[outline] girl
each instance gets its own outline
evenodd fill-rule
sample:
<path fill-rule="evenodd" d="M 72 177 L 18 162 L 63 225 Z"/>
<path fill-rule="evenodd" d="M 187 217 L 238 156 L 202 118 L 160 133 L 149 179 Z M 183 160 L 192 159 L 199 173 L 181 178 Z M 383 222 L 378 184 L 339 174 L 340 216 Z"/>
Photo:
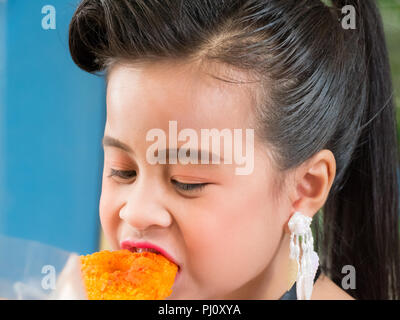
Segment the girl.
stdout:
<path fill-rule="evenodd" d="M 107 118 L 103 141 L 105 156 L 100 212 L 101 223 L 107 238 L 113 247 L 134 250 L 153 248 L 180 265 L 170 299 L 286 299 L 291 270 L 291 239 L 294 235 L 289 223 L 295 212 L 313 219 L 314 244 L 319 256 L 321 275 L 316 277 L 311 299 L 397 299 L 400 295 L 400 267 L 396 124 L 389 66 L 381 19 L 373 0 L 335 0 L 328 4 L 319 0 L 83 0 L 72 17 L 69 42 L 72 58 L 79 67 L 88 72 L 107 71 Z M 194 141 L 203 131 L 212 129 L 229 134 L 254 130 L 254 140 L 242 138 L 239 145 L 253 152 L 253 167 L 248 174 L 238 175 L 235 170 L 237 163 L 202 163 L 176 160 L 188 155 L 184 148 L 189 147 L 189 157 L 210 152 L 201 141 Z M 340 21 L 345 4 L 355 9 L 356 29 L 344 29 Z M 165 133 L 169 148 L 150 149 L 157 137 L 152 132 Z M 171 122 L 180 133 L 177 143 L 171 142 Z M 149 160 L 149 154 L 161 161 Z M 229 148 L 229 139 L 223 144 Z M 232 151 L 239 147 L 235 142 Z"/>

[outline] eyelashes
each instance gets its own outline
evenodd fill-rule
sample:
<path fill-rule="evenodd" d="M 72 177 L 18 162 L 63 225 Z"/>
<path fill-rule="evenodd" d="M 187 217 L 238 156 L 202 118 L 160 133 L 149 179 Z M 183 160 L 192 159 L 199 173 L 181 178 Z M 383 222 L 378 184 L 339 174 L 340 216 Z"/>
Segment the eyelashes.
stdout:
<path fill-rule="evenodd" d="M 113 177 L 117 178 L 119 182 L 126 183 L 128 183 L 135 179 L 137 175 L 136 170 L 121 170 L 111 169 L 109 174 L 108 177 Z M 180 190 L 186 192 L 193 192 L 202 190 L 209 183 L 186 183 L 180 182 L 174 179 L 170 180 L 174 186 Z"/>
<path fill-rule="evenodd" d="M 111 171 L 108 177 L 117 177 L 126 180 L 132 179 L 132 178 L 136 177 L 136 171 L 134 170 L 121 170 L 111 169 Z"/>
<path fill-rule="evenodd" d="M 203 183 L 191 184 L 183 183 L 176 180 L 171 180 L 174 185 L 178 188 L 184 191 L 199 191 L 203 189 L 207 184 L 208 183 Z"/>

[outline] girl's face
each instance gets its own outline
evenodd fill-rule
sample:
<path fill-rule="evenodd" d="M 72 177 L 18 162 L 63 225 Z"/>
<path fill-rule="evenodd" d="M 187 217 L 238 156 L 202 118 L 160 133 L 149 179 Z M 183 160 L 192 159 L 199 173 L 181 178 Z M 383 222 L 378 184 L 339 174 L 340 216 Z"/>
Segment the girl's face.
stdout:
<path fill-rule="evenodd" d="M 100 206 L 100 218 L 106 237 L 114 249 L 121 249 L 121 243 L 127 240 L 152 243 L 167 252 L 180 268 L 170 299 L 203 299 L 250 298 L 250 293 L 262 295 L 271 278 L 271 269 L 281 241 L 290 208 L 289 201 L 279 194 L 277 184 L 279 173 L 268 155 L 268 151 L 264 144 L 255 137 L 254 144 L 254 168 L 248 175 L 237 175 L 235 169 L 241 165 L 227 163 L 211 164 L 195 164 L 169 163 L 167 154 L 167 164 L 151 164 L 146 153 L 156 140 L 146 141 L 146 134 L 153 129 L 161 129 L 165 134 L 168 147 L 170 139 L 169 121 L 176 121 L 178 133 L 183 129 L 193 129 L 200 140 L 202 129 L 229 129 L 233 136 L 234 129 L 242 129 L 244 142 L 246 129 L 252 129 L 252 105 L 254 100 L 244 86 L 223 81 L 211 76 L 195 63 L 179 64 L 162 62 L 137 66 L 117 64 L 110 70 L 107 91 L 107 118 L 105 130 L 104 149 L 105 158 Z M 177 141 L 177 149 L 188 141 Z M 243 144 L 242 155 L 250 147 Z M 212 150 L 211 148 L 200 151 L 207 153 Z M 237 72 L 233 76 L 237 78 L 242 74 Z M 198 150 L 203 145 L 198 141 Z M 234 152 L 237 143 L 232 146 Z"/>

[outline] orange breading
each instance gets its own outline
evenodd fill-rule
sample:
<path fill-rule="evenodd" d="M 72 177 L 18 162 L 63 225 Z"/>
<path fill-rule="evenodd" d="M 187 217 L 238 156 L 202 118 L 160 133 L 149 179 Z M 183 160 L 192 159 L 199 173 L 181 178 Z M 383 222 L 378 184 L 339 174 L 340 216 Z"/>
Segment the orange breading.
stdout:
<path fill-rule="evenodd" d="M 172 292 L 171 288 L 174 282 L 178 267 L 162 255 L 149 252 L 136 253 L 125 250 L 112 251 L 104 250 L 85 256 L 81 256 L 82 273 L 87 294 L 90 300 L 162 300 L 169 296 Z"/>

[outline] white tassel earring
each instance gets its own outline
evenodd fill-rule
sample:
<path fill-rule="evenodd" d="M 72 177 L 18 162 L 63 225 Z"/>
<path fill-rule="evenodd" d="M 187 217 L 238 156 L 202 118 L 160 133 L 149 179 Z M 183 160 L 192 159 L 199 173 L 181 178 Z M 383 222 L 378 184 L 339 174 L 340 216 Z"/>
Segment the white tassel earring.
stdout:
<path fill-rule="evenodd" d="M 296 260 L 297 264 L 296 291 L 298 301 L 299 300 L 310 300 L 313 288 L 314 279 L 319 265 L 319 259 L 317 254 L 314 250 L 312 232 L 310 227 L 312 219 L 304 215 L 300 212 L 295 212 L 288 222 L 288 226 L 291 233 L 290 238 L 290 259 Z"/>

